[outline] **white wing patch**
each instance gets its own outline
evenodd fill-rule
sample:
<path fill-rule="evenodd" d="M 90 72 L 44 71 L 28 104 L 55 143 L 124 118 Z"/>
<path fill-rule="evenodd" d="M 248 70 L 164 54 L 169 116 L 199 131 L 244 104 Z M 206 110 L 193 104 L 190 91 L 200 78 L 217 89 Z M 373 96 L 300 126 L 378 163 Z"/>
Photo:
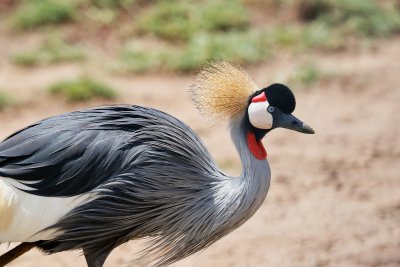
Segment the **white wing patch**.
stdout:
<path fill-rule="evenodd" d="M 84 202 L 90 197 L 90 193 L 72 197 L 46 197 L 29 194 L 16 188 L 21 188 L 26 189 L 27 187 L 12 179 L 0 177 L 0 243 L 5 242 L 32 242 L 40 240 L 48 240 L 57 235 L 55 230 L 39 232 L 52 225 L 58 221 L 71 210 Z"/>

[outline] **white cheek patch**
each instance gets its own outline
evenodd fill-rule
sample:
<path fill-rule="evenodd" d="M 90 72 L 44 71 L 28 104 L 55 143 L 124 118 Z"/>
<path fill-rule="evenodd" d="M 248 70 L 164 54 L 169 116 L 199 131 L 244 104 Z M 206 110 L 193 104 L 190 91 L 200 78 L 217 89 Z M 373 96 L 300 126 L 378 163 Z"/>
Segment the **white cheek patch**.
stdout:
<path fill-rule="evenodd" d="M 271 114 L 268 111 L 269 104 L 267 100 L 262 102 L 255 102 L 250 104 L 248 108 L 249 119 L 251 124 L 255 127 L 261 129 L 271 129 L 273 124 L 273 118 Z"/>

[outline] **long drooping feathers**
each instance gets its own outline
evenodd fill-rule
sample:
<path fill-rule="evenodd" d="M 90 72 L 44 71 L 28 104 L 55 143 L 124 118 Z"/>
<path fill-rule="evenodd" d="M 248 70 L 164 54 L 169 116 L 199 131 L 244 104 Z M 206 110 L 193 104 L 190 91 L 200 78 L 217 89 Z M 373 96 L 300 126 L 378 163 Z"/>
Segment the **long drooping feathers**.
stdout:
<path fill-rule="evenodd" d="M 142 153 L 138 159 L 136 153 L 152 146 L 154 142 L 161 142 L 162 136 L 157 140 L 153 135 L 160 134 L 165 131 L 172 131 L 178 120 L 166 114 L 137 106 L 115 106 L 75 112 L 44 120 L 33 126 L 28 128 L 0 143 L 0 176 L 12 178 L 22 181 L 26 181 L 31 188 L 30 193 L 45 196 L 74 196 L 90 191 L 110 177 L 133 166 L 140 166 L 146 153 Z M 202 154 L 207 153 L 203 145 L 195 143 L 192 147 L 199 151 L 189 151 L 194 154 Z M 185 136 L 179 136 L 189 142 L 194 142 L 188 133 Z M 181 123 L 189 134 L 194 132 L 189 128 Z M 175 145 L 172 141 L 168 149 L 173 151 Z M 200 163 L 197 168 L 204 169 Z M 182 148 L 188 150 L 187 146 Z M 201 142 L 197 138 L 196 142 Z"/>
<path fill-rule="evenodd" d="M 212 63 L 199 72 L 195 79 L 194 83 L 191 89 L 192 97 L 200 112 L 204 115 L 209 116 L 218 120 L 227 119 L 234 119 L 242 115 L 247 106 L 249 97 L 257 90 L 257 86 L 244 70 L 240 66 L 235 66 L 223 61 L 219 61 Z"/>

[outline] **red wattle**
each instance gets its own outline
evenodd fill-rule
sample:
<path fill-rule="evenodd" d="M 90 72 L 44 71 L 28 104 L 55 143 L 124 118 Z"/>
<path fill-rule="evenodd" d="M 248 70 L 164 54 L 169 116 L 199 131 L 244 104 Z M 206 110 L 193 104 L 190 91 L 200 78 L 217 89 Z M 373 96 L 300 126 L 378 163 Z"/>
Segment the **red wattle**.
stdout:
<path fill-rule="evenodd" d="M 267 153 L 261 141 L 262 140 L 257 141 L 254 133 L 250 132 L 248 132 L 247 135 L 247 144 L 254 157 L 259 160 L 263 160 L 267 158 Z"/>

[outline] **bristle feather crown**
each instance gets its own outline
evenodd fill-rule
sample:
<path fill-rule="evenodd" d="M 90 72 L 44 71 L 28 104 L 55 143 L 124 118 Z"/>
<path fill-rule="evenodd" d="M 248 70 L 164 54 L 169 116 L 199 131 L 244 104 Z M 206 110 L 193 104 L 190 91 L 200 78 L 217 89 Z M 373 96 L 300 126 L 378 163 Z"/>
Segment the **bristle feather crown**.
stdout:
<path fill-rule="evenodd" d="M 197 107 L 203 115 L 211 117 L 218 120 L 227 119 L 232 119 L 236 118 L 245 112 L 248 105 L 248 99 L 257 89 L 256 85 L 246 72 L 240 66 L 235 66 L 223 61 L 219 61 L 217 62 L 213 62 L 208 66 L 204 68 L 199 72 L 191 89 L 192 97 Z"/>

